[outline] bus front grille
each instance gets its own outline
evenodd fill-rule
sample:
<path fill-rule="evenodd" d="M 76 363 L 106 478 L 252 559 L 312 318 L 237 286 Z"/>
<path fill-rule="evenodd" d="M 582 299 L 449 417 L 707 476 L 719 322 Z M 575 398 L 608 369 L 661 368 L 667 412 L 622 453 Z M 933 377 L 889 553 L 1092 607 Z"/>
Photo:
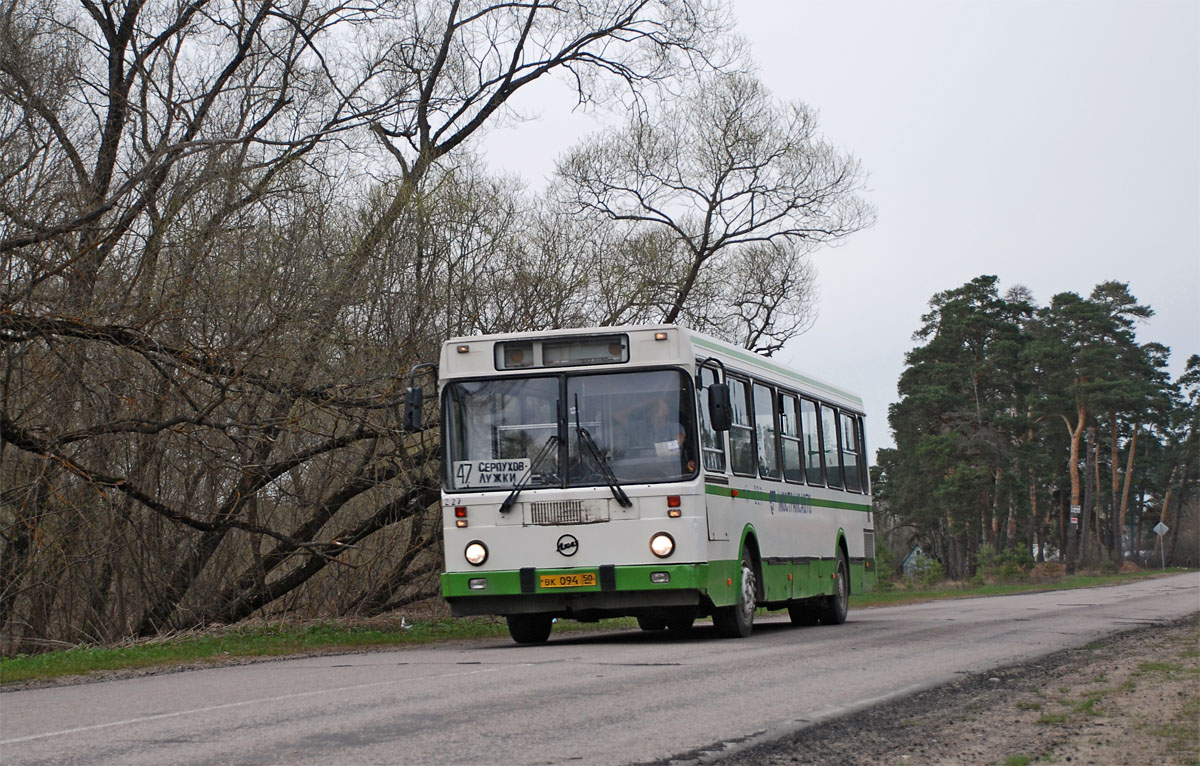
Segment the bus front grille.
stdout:
<path fill-rule="evenodd" d="M 535 525 L 553 525 L 597 523 L 609 521 L 606 503 L 595 505 L 578 500 L 566 500 L 564 501 L 544 501 L 531 503 L 529 507 L 530 518 L 529 523 Z"/>

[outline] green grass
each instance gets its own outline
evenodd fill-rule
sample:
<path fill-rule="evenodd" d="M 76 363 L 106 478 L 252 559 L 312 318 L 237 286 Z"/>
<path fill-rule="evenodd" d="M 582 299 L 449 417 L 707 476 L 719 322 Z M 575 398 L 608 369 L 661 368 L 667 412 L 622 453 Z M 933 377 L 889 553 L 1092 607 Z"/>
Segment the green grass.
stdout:
<path fill-rule="evenodd" d="M 1019 754 L 1008 756 L 1003 762 L 1003 766 L 1027 766 L 1031 762 L 1028 756 Z"/>
<path fill-rule="evenodd" d="M 1121 584 L 1129 581 L 1151 577 L 1160 576 L 1165 573 L 1155 570 L 1146 570 L 1138 572 L 1118 573 L 1105 575 L 1079 574 L 1042 582 L 1021 582 L 989 584 L 965 587 L 961 585 L 947 584 L 924 588 L 878 590 L 863 594 L 851 594 L 851 605 L 857 607 L 890 606 L 944 599 L 967 598 L 1083 588 Z M 1189 571 L 1181 568 L 1167 569 L 1166 574 Z"/>
<path fill-rule="evenodd" d="M 234 627 L 207 633 L 186 634 L 117 646 L 103 647 L 86 646 L 31 655 L 0 658 L 0 685 L 116 670 L 163 667 L 225 661 L 234 658 L 254 658 L 431 643 L 439 641 L 507 636 L 507 630 L 503 618 L 465 618 L 416 622 L 406 630 L 345 625 L 331 622 L 300 626 L 283 624 Z M 993 585 L 965 588 L 951 586 L 907 591 L 885 591 L 851 596 L 855 607 L 895 605 L 947 598 L 972 597 L 1084 587 L 1118 583 L 1157 572 L 1097 576 L 1074 576 L 1055 582 Z M 554 631 L 595 630 L 598 625 L 559 621 Z M 628 629 L 637 625 L 631 618 L 603 621 L 598 627 L 612 629 Z"/>
<path fill-rule="evenodd" d="M 21 655 L 0 660 L 0 684 L 111 670 L 165 666 L 241 657 L 246 658 L 278 656 L 341 648 L 354 649 L 369 647 L 427 643 L 446 639 L 496 636 L 507 634 L 503 621 L 487 620 L 444 621 L 417 623 L 406 629 L 383 630 L 371 628 L 341 626 L 331 623 L 301 626 L 271 625 L 232 628 L 215 633 L 181 635 L 116 647 L 81 647 L 32 655 Z"/>
<path fill-rule="evenodd" d="M 1075 709 L 1080 712 L 1090 716 L 1096 716 L 1101 715 L 1101 711 L 1096 708 L 1097 704 L 1103 699 L 1104 691 L 1087 695 L 1084 699 L 1075 704 Z"/>
<path fill-rule="evenodd" d="M 261 658 L 321 652 L 427 644 L 439 641 L 508 636 L 503 618 L 464 618 L 416 622 L 404 629 L 382 629 L 323 623 L 303 626 L 276 624 L 229 628 L 216 633 L 185 634 L 115 647 L 85 647 L 0 659 L 0 684 L 13 683 L 116 670 L 162 667 L 224 661 L 234 658 Z M 555 628 L 555 632 L 588 629 L 596 626 L 561 621 Z M 606 621 L 610 627 L 630 627 L 636 624 L 632 619 Z"/>
<path fill-rule="evenodd" d="M 1054 724 L 1065 723 L 1068 717 L 1067 713 L 1045 713 L 1036 722 L 1040 724 Z"/>
<path fill-rule="evenodd" d="M 1138 674 L 1157 673 L 1163 673 L 1172 674 L 1177 673 L 1184 669 L 1178 663 L 1155 661 L 1139 663 L 1137 670 Z"/>

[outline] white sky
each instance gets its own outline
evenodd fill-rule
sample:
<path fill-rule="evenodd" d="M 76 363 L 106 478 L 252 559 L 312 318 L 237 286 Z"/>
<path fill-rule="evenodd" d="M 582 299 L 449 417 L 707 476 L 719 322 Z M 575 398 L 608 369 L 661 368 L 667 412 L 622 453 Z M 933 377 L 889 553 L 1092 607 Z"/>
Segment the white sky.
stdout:
<path fill-rule="evenodd" d="M 931 296 L 983 274 L 999 275 L 1002 289 L 1023 283 L 1042 306 L 1058 291 L 1088 294 L 1097 283 L 1111 279 L 1130 283 L 1131 292 L 1157 314 L 1139 328 L 1139 341 L 1161 341 L 1172 348 L 1171 377 L 1179 376 L 1188 355 L 1200 352 L 1200 2 L 988 1 L 734 0 L 734 10 L 763 80 L 779 98 L 801 100 L 818 109 L 824 137 L 859 158 L 869 175 L 867 196 L 879 210 L 877 225 L 813 256 L 819 270 L 820 316 L 812 329 L 776 355 L 779 360 L 859 392 L 866 402 L 870 451 L 893 443 L 885 420 L 911 339 Z M 484 147 L 490 168 L 518 172 L 539 187 L 556 157 L 597 126 L 593 117 L 570 112 L 571 96 L 543 87 L 517 104 L 534 120 L 490 134 Z"/>

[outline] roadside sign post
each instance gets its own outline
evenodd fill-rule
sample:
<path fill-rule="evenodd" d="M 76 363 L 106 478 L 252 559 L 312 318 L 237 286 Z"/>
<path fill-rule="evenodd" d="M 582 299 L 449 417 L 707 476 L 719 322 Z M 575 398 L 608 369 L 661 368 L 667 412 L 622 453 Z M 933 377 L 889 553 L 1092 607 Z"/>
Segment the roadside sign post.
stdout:
<path fill-rule="evenodd" d="M 1158 542 L 1160 549 L 1160 557 L 1161 567 L 1165 572 L 1165 542 L 1163 538 L 1166 533 L 1170 529 L 1161 521 L 1153 527 L 1153 530 L 1158 537 Z"/>

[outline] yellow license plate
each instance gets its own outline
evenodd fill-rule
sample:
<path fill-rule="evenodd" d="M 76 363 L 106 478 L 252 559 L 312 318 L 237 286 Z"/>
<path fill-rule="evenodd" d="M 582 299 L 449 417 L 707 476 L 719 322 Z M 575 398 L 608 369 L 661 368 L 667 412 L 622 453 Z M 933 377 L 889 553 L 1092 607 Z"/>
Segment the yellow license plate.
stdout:
<path fill-rule="evenodd" d="M 565 588 L 593 586 L 597 585 L 597 574 L 590 572 L 580 573 L 545 575 L 539 575 L 540 588 Z"/>

